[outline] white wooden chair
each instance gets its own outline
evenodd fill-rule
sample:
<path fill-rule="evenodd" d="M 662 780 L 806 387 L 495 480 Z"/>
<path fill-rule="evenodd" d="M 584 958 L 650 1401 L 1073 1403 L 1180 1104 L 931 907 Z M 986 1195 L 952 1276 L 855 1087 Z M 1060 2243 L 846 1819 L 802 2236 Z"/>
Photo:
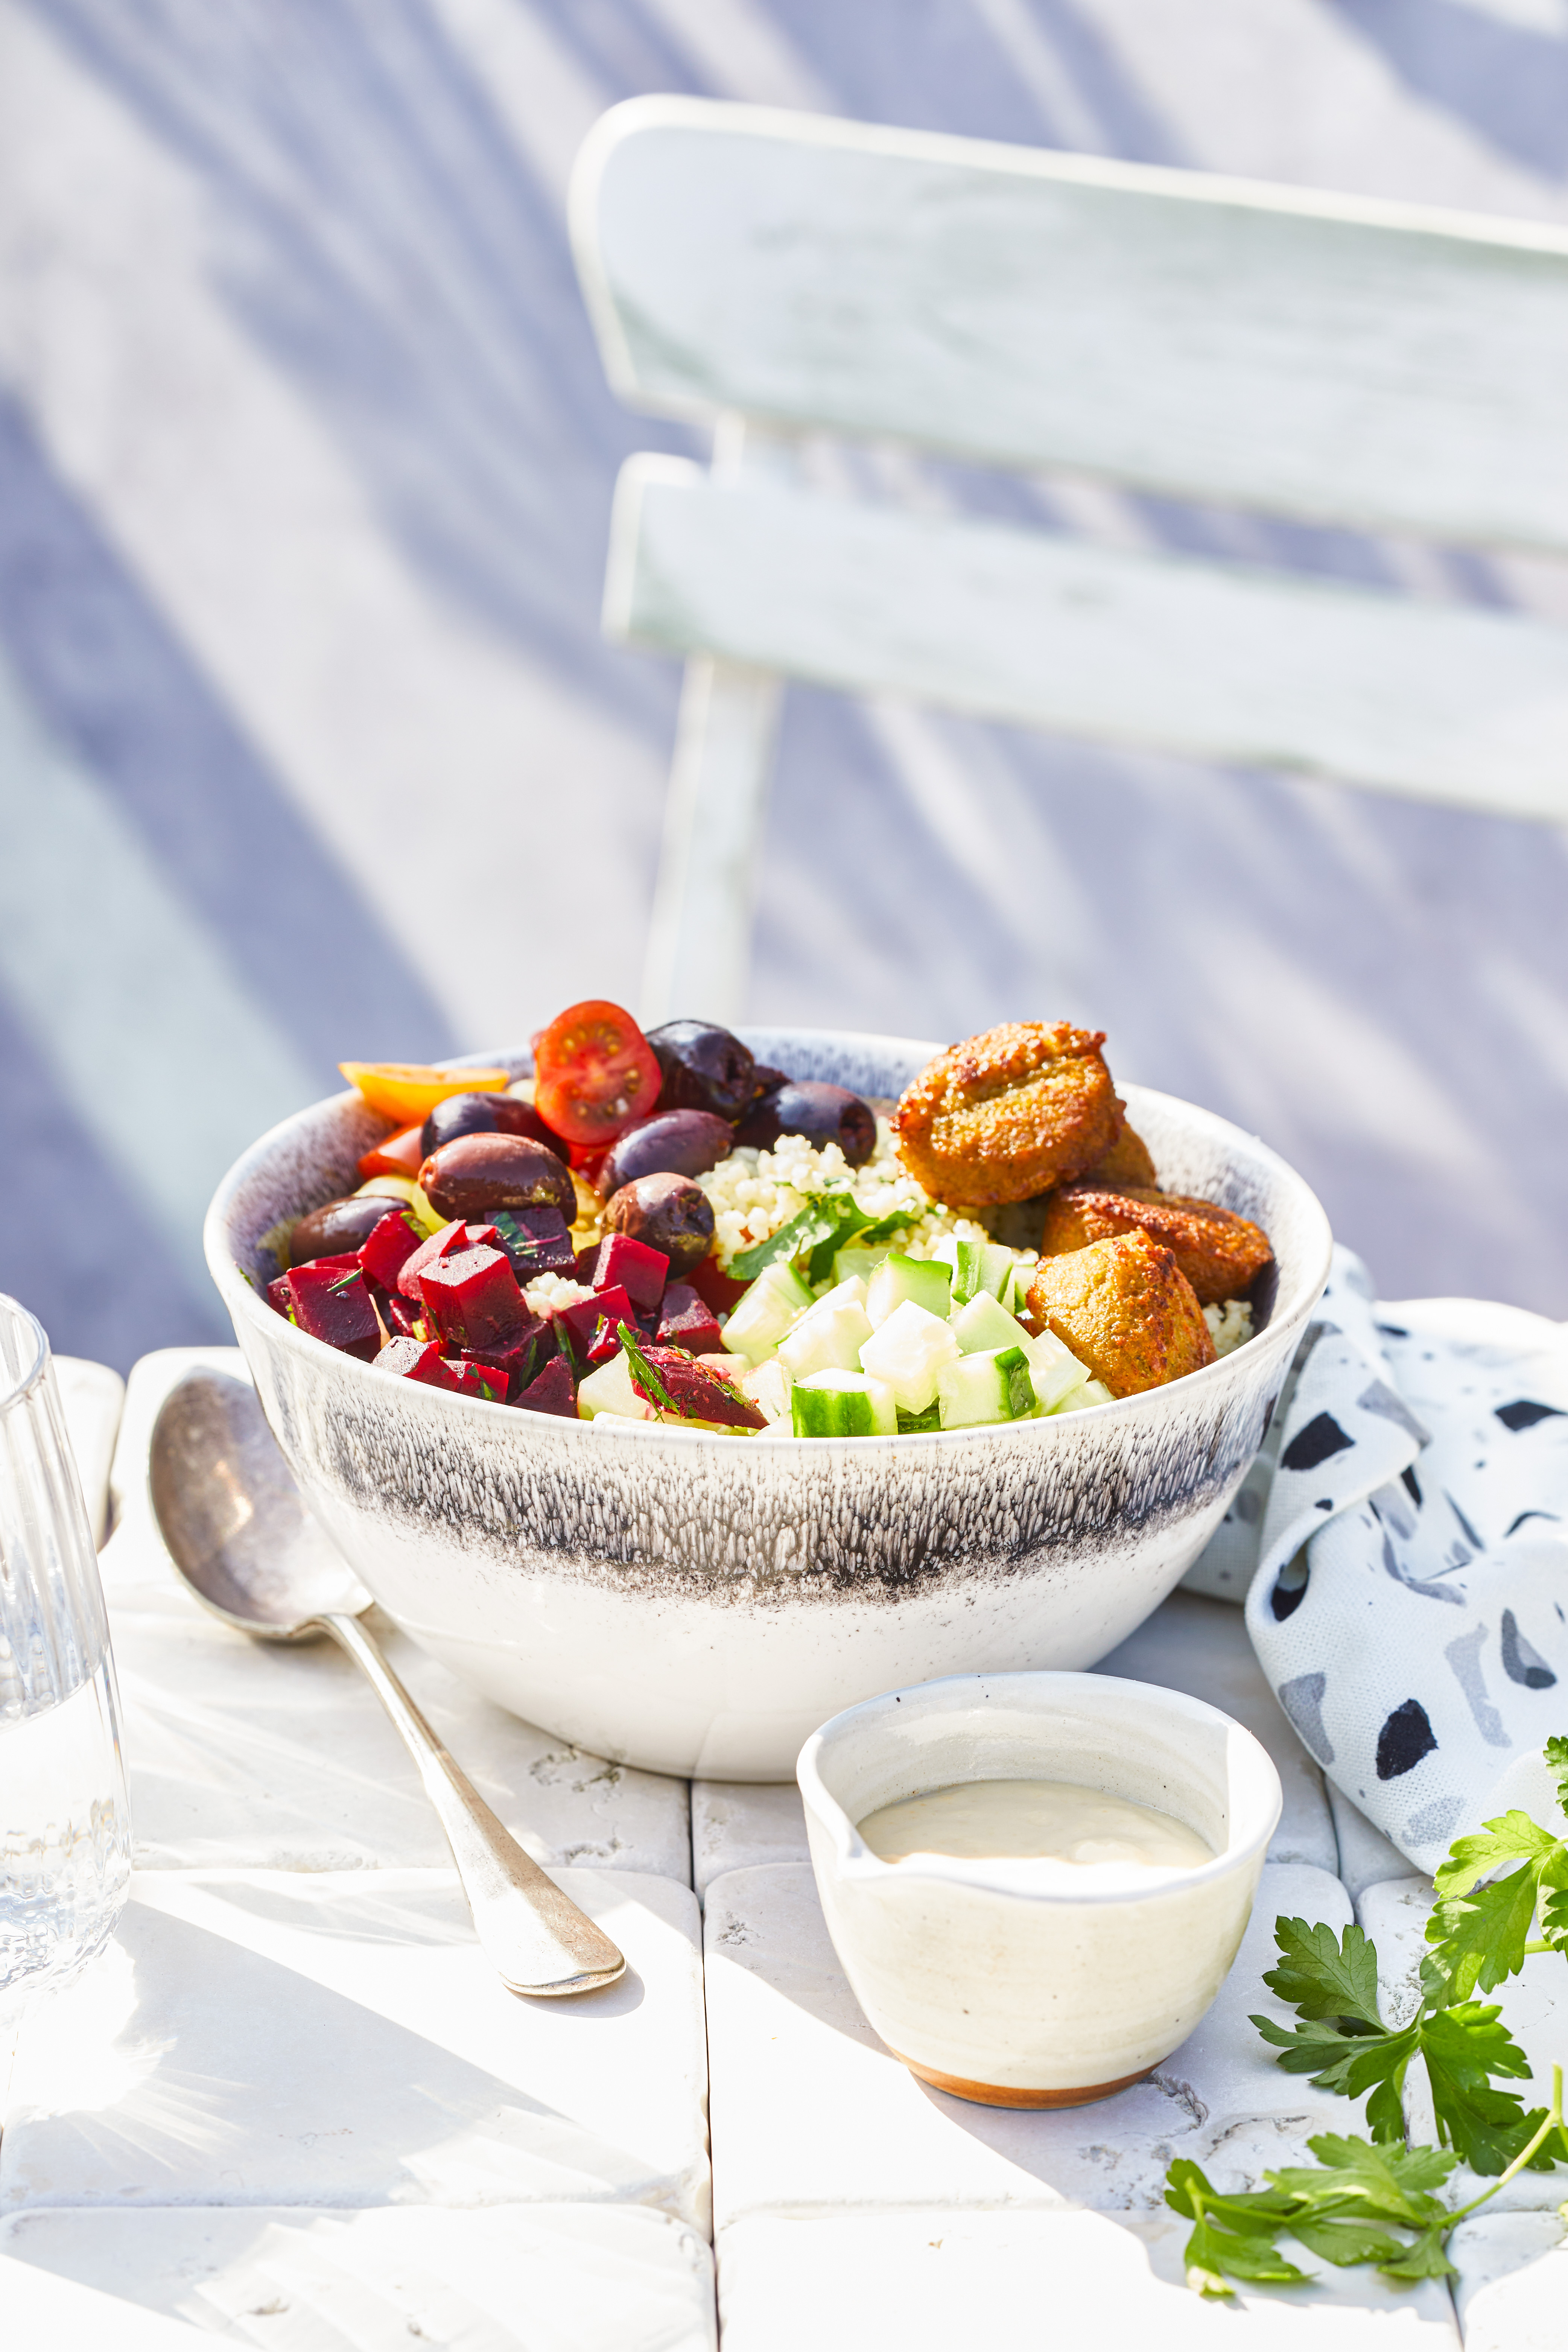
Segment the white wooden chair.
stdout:
<path fill-rule="evenodd" d="M 1292 770 L 1513 816 L 1568 820 L 1568 632 L 1522 614 L 1409 598 L 1267 569 L 1142 554 L 1019 528 L 826 496 L 801 482 L 792 444 L 808 432 L 900 443 L 1004 468 L 1044 469 L 1408 538 L 1568 553 L 1568 232 L 741 106 L 660 97 L 618 105 L 596 123 L 578 159 L 571 198 L 574 253 L 611 386 L 633 408 L 715 425 L 712 468 L 656 455 L 630 458 L 616 487 L 604 617 L 612 635 L 688 656 L 646 984 L 644 1017 L 742 1012 L 755 858 L 784 677 L 928 702 L 1067 733 Z"/>

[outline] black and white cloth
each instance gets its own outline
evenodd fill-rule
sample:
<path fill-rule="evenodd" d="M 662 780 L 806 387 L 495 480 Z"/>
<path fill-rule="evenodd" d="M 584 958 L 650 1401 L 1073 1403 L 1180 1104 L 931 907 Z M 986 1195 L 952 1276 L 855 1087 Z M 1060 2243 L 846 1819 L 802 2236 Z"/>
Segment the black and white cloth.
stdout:
<path fill-rule="evenodd" d="M 1455 1835 L 1508 1802 L 1539 1800 L 1539 1752 L 1549 1734 L 1568 1732 L 1568 1328 L 1521 1309 L 1461 1299 L 1377 1305 L 1362 1261 L 1339 1249 L 1325 1297 L 1306 1337 L 1268 1444 L 1189 1583 L 1246 1601 L 1247 1628 L 1264 1672 L 1302 1740 L 1338 1788 L 1421 1870 L 1433 1869 Z"/>

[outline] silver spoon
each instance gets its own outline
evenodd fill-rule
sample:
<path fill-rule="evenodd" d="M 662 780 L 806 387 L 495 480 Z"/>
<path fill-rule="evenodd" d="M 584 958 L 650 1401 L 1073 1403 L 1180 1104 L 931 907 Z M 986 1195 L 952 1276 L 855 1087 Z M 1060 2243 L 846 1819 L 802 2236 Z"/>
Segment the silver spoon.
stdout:
<path fill-rule="evenodd" d="M 442 1823 L 482 1947 L 510 1990 L 531 1995 L 566 1995 L 597 1990 L 619 1979 L 626 1966 L 623 1954 L 523 1851 L 483 1801 L 428 1725 L 359 1620 L 373 1598 L 308 1510 L 249 1384 L 222 1373 L 197 1368 L 172 1389 L 157 1417 L 151 1443 L 150 1484 L 153 1510 L 174 1567 L 198 1601 L 226 1622 L 256 1638 L 289 1643 L 331 1636 L 363 1669 L 407 1747 Z"/>

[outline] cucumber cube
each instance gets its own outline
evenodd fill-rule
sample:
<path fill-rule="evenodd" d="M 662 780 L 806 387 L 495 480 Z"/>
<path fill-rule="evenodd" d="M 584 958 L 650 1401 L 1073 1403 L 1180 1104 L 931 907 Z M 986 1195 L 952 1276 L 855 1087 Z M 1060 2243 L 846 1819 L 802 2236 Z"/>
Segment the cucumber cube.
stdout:
<path fill-rule="evenodd" d="M 1026 1351 L 1040 1410 L 1046 1412 L 1053 1411 L 1089 1377 L 1086 1369 L 1059 1339 L 1048 1331 L 1037 1337 L 1022 1333 L 1019 1327 L 1014 1326 L 1019 1334 L 1017 1342 Z"/>
<path fill-rule="evenodd" d="M 770 1357 L 791 1327 L 814 1303 L 812 1292 L 790 1265 L 776 1261 L 757 1276 L 722 1326 L 722 1334 L 727 1350 L 744 1355 L 754 1365 Z"/>
<path fill-rule="evenodd" d="M 637 1394 L 632 1383 L 629 1361 L 624 1351 L 617 1349 L 616 1353 L 581 1381 L 577 1392 L 577 1411 L 583 1419 L 591 1420 L 602 1414 L 641 1421 L 655 1419 L 655 1409 Z"/>
<path fill-rule="evenodd" d="M 791 1421 L 791 1379 L 776 1355 L 755 1368 L 742 1373 L 736 1383 L 770 1423 Z"/>
<path fill-rule="evenodd" d="M 982 1290 L 952 1317 L 952 1328 L 964 1354 L 985 1352 L 1022 1344 L 1026 1336 L 1016 1319 L 990 1294 Z"/>
<path fill-rule="evenodd" d="M 949 1323 L 908 1297 L 894 1308 L 860 1349 L 862 1370 L 889 1384 L 898 1405 L 909 1413 L 923 1413 L 936 1400 L 939 1371 L 960 1359 L 960 1345 Z"/>
<path fill-rule="evenodd" d="M 897 1412 L 891 1391 L 881 1381 L 866 1374 L 825 1369 L 795 1384 L 790 1393 L 794 1433 L 797 1436 L 847 1436 L 896 1434 Z"/>
<path fill-rule="evenodd" d="M 1015 1344 L 1002 1349 L 963 1355 L 938 1374 L 938 1397 L 942 1427 L 948 1428 L 996 1423 L 1026 1417 L 1036 1410 L 1036 1397 L 1023 1346 Z"/>
<path fill-rule="evenodd" d="M 917 1260 L 902 1253 L 891 1253 L 872 1276 L 868 1286 L 867 1311 L 874 1328 L 879 1328 L 904 1303 L 913 1303 L 928 1314 L 945 1320 L 950 1310 L 952 1270 L 942 1260 Z"/>
<path fill-rule="evenodd" d="M 839 1285 L 856 1277 L 868 1284 L 871 1276 L 891 1253 L 894 1244 L 887 1242 L 880 1244 L 864 1245 L 851 1243 L 836 1254 L 833 1268 L 835 1282 Z"/>
<path fill-rule="evenodd" d="M 1080 1410 L 1090 1405 L 1113 1402 L 1112 1392 L 1102 1382 L 1091 1377 L 1086 1379 L 1077 1387 L 1066 1394 L 1058 1403 L 1051 1409 L 1053 1412 L 1063 1413 Z"/>
<path fill-rule="evenodd" d="M 866 1285 L 854 1277 L 829 1292 L 795 1323 L 779 1345 L 778 1357 L 792 1379 L 799 1381 L 820 1370 L 860 1370 L 859 1349 L 873 1333 L 865 1307 Z"/>

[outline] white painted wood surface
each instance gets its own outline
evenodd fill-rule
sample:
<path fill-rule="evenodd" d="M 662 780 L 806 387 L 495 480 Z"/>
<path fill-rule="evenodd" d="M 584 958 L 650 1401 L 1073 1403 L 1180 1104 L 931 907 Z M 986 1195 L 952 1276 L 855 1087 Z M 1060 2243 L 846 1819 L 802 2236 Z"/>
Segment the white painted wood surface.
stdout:
<path fill-rule="evenodd" d="M 612 385 L 635 408 L 709 420 L 725 408 L 794 428 L 895 437 L 996 465 L 1085 470 L 1120 481 L 1342 522 L 1560 550 L 1568 548 L 1568 237 L 1562 230 L 782 111 L 658 96 L 612 108 L 587 137 L 574 178 L 572 218 L 577 260 Z"/>
<path fill-rule="evenodd" d="M 1405 795 L 1552 821 L 1568 820 L 1568 633 L 1542 621 L 1360 591 L 1251 568 L 1146 556 L 1005 526 L 861 504 L 776 484 L 724 486 L 686 460 L 646 456 L 627 461 L 617 493 L 605 621 L 615 634 L 673 652 L 699 651 L 847 690 L 898 692 L 977 714 L 1077 734 L 1350 779 Z"/>

